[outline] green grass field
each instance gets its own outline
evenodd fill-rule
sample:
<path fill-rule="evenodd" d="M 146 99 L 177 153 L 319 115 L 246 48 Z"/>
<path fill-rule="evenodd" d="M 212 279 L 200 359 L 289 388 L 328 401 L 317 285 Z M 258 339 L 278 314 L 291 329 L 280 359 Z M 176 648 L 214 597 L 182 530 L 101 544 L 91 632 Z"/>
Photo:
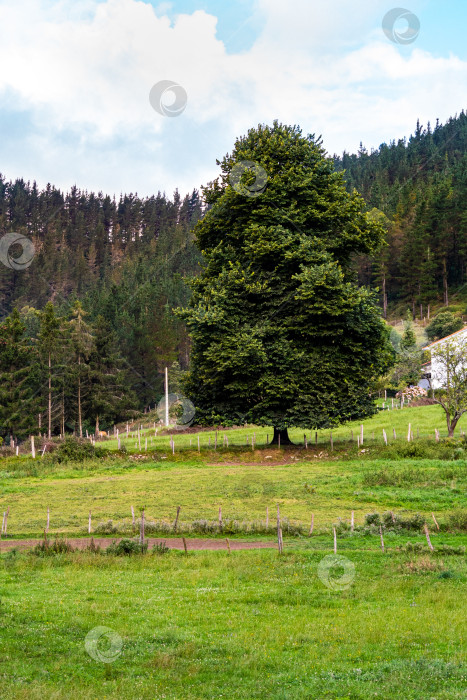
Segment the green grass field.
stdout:
<path fill-rule="evenodd" d="M 434 439 L 435 428 L 439 430 L 441 436 L 447 436 L 446 420 L 443 410 L 438 406 L 391 408 L 391 399 L 385 402 L 387 410 L 381 410 L 371 418 L 364 421 L 364 444 L 383 444 L 383 429 L 385 429 L 388 439 L 393 440 L 393 428 L 396 432 L 396 439 L 407 440 L 409 423 L 415 437 Z M 134 424 L 127 439 L 125 430 L 120 429 L 120 442 L 130 454 L 144 452 L 147 438 L 149 451 L 160 450 L 164 453 L 171 454 L 170 437 L 158 423 L 155 415 L 157 434 L 152 420 L 144 419 Z M 231 430 L 218 430 L 218 449 L 222 450 L 224 434 L 228 439 L 230 447 L 251 447 L 251 441 L 254 437 L 257 447 L 264 446 L 272 439 L 273 428 L 251 426 Z M 360 429 L 361 422 L 352 422 L 333 430 L 317 431 L 319 446 L 329 446 L 331 431 L 334 442 L 349 442 L 352 438 L 356 442 Z M 183 430 L 174 431 L 173 437 L 176 452 L 182 449 L 190 449 L 197 450 L 197 435 Z M 316 437 L 315 431 L 292 428 L 289 432 L 291 439 L 299 445 L 303 445 L 305 433 L 309 443 L 314 445 Z M 216 430 L 199 432 L 201 451 L 214 446 Z M 110 450 L 117 450 L 117 440 L 112 436 L 108 439 L 102 440 L 99 444 Z M 467 418 L 465 414 L 458 423 L 457 434 L 461 431 L 467 431 Z M 142 425 L 139 443 L 136 431 L 138 424 Z M 383 400 L 377 403 L 382 406 Z"/>
<path fill-rule="evenodd" d="M 320 433 L 320 445 L 279 450 L 257 444 L 266 430 L 250 427 L 228 431 L 229 447 L 207 447 L 208 432 L 201 433 L 205 445 L 198 455 L 194 434 L 183 435 L 173 456 L 167 437 L 158 435 L 156 451 L 111 453 L 112 441 L 102 443 L 110 450 L 104 458 L 62 463 L 50 458 L 9 457 L 0 462 L 0 511 L 9 508 L 8 541 L 42 535 L 50 508 L 50 535 L 84 536 L 91 509 L 93 533 L 110 520 L 114 533 L 131 535 L 131 510 L 144 507 L 149 534 L 170 533 L 177 507 L 181 506 L 179 531 L 200 537 L 193 524 L 205 522 L 207 536 L 273 539 L 277 504 L 283 518 L 285 554 L 270 550 L 150 553 L 130 557 L 84 552 L 40 556 L 18 551 L 0 553 L 0 698 L 8 700 L 45 698 L 175 700 L 242 698 L 363 700 L 369 698 L 416 700 L 467 698 L 466 600 L 467 562 L 461 547 L 467 545 L 467 456 L 461 440 L 440 442 L 421 437 L 409 445 L 402 435 L 408 423 L 427 434 L 442 424 L 437 406 L 383 412 L 365 422 L 363 454 L 349 439 L 351 426 L 335 431 L 335 449 L 331 452 L 328 433 Z M 381 551 L 379 528 L 364 526 L 365 514 L 390 511 L 406 520 L 419 513 L 429 525 L 434 552 L 429 551 L 423 529 L 384 529 L 385 553 Z M 324 577 L 321 569 L 333 548 L 332 524 L 337 524 L 337 552 L 345 558 Z M 370 435 L 394 424 L 399 437 L 387 447 Z M 110 649 L 104 635 L 98 642 L 99 627 L 110 628 Z M 217 519 L 220 505 L 227 532 L 219 529 Z M 256 431 L 257 449 L 243 444 Z M 354 510 L 356 529 L 352 534 L 347 525 Z M 310 514 L 314 513 L 314 533 L 308 537 Z M 268 507 L 271 529 L 263 530 Z M 441 526 L 436 531 L 432 511 Z M 235 520 L 238 531 L 228 529 Z"/>

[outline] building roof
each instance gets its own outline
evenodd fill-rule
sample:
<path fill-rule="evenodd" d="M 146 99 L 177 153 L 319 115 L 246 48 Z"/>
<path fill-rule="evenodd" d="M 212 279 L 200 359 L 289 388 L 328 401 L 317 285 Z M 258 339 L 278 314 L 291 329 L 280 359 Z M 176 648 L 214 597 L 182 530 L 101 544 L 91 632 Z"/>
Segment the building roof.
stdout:
<path fill-rule="evenodd" d="M 467 330 L 467 326 L 465 326 L 465 327 L 456 332 L 451 334 L 432 343 L 424 347 L 423 350 L 426 350 L 437 344 L 446 340 L 462 333 L 465 333 Z"/>

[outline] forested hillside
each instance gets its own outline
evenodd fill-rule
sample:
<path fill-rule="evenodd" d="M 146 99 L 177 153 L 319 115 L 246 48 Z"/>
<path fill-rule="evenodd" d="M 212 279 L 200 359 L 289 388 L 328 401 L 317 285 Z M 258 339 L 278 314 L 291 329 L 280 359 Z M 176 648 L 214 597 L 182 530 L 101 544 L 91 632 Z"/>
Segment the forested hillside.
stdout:
<path fill-rule="evenodd" d="M 189 363 L 189 339 L 183 322 L 173 314 L 174 307 L 186 305 L 189 291 L 183 279 L 198 274 L 201 256 L 193 241 L 193 227 L 206 210 L 197 191 L 182 199 L 176 191 L 171 200 L 162 193 L 143 199 L 132 193 L 118 198 L 78 190 L 75 186 L 67 195 L 49 184 L 44 190 L 22 180 L 10 182 L 0 175 L 0 236 L 13 230 L 32 239 L 36 252 L 32 266 L 17 272 L 0 263 L 0 318 L 4 319 L 17 307 L 21 316 L 1 327 L 0 342 L 6 350 L 0 370 L 5 379 L 16 373 L 17 395 L 7 411 L 14 414 L 14 405 L 34 397 L 33 413 L 46 415 L 47 341 L 44 337 L 47 318 L 39 313 L 49 301 L 58 320 L 60 352 L 56 348 L 52 403 L 55 431 L 62 429 L 65 414 L 75 427 L 78 416 L 75 396 L 80 375 L 71 369 L 81 355 L 87 371 L 99 374 L 95 355 L 83 354 L 82 341 L 73 329 L 77 299 L 82 303 L 84 321 L 95 345 L 109 335 L 109 346 L 105 351 L 119 389 L 106 410 L 86 404 L 86 387 L 83 383 L 83 425 L 91 425 L 100 413 L 110 419 L 121 417 L 127 410 L 144 407 L 157 400 L 161 392 L 163 367 L 177 360 L 184 369 Z M 378 286 L 384 316 L 405 315 L 408 304 L 416 315 L 426 316 L 429 305 L 449 304 L 455 292 L 458 304 L 467 300 L 459 291 L 466 284 L 467 242 L 467 115 L 463 112 L 443 125 L 419 126 L 408 140 L 393 141 L 368 154 L 362 146 L 357 154 L 334 157 L 335 167 L 344 173 L 349 190 L 356 188 L 364 197 L 372 216 L 381 219 L 387 231 L 387 245 L 373 258 L 359 256 L 354 261 L 361 285 Z M 23 374 L 30 374 L 22 389 Z M 14 347 L 22 349 L 15 356 Z"/>
<path fill-rule="evenodd" d="M 434 128 L 418 124 L 414 134 L 409 138 L 381 145 L 379 149 L 369 153 L 362 147 L 356 155 L 345 154 L 334 158 L 336 167 L 345 171 L 349 188 L 355 188 L 363 195 L 370 209 L 375 208 L 387 217 L 387 245 L 375 259 L 360 259 L 358 263 L 359 277 L 362 284 L 377 284 L 381 292 L 381 303 L 384 309 L 389 305 L 389 311 L 410 305 L 414 314 L 426 313 L 427 305 L 442 302 L 448 306 L 451 293 L 466 283 L 467 243 L 467 117 L 464 111 L 457 118 L 451 118 L 444 126 L 437 123 Z M 375 211 L 374 216 L 382 215 Z"/>
<path fill-rule="evenodd" d="M 16 271 L 0 264 L 0 316 L 4 318 L 15 307 L 22 311 L 32 344 L 36 346 L 34 309 L 43 309 L 47 301 L 53 302 L 58 317 L 69 318 L 74 301 L 79 299 L 88 313 L 87 322 L 94 323 L 101 315 L 115 335 L 115 345 L 127 369 L 130 386 L 137 394 L 140 408 L 154 401 L 160 391 L 163 366 L 177 360 L 186 365 L 188 358 L 188 339 L 184 324 L 173 316 L 172 308 L 186 302 L 188 291 L 182 278 L 196 273 L 200 256 L 193 243 L 192 227 L 204 212 L 197 190 L 182 200 L 176 191 L 172 201 L 162 194 L 144 199 L 132 194 L 123 196 L 118 201 L 102 194 L 83 192 L 74 188 L 66 195 L 51 186 L 40 192 L 36 185 L 22 181 L 8 182 L 0 178 L 0 233 L 11 231 L 22 233 L 33 240 L 36 252 L 33 264 L 27 269 Z"/>

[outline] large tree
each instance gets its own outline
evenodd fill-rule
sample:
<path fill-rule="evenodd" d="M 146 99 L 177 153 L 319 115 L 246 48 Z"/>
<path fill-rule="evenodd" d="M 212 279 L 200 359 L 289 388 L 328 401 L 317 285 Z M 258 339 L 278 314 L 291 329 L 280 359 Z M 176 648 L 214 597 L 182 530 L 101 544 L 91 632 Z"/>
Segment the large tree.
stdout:
<path fill-rule="evenodd" d="M 461 417 L 467 410 L 467 340 L 465 336 L 440 342 L 431 350 L 432 366 L 432 382 L 436 388 L 433 392 L 433 399 L 444 409 L 449 437 L 453 437 L 455 429 Z"/>
<path fill-rule="evenodd" d="M 89 367 L 87 362 L 91 353 L 93 340 L 91 327 L 86 323 L 85 318 L 88 314 L 84 310 L 80 302 L 76 301 L 73 306 L 71 319 L 69 323 L 70 327 L 72 361 L 69 366 L 69 373 L 70 382 L 76 396 L 76 402 L 78 430 L 79 437 L 83 437 L 83 398 L 87 389 L 89 388 Z"/>
<path fill-rule="evenodd" d="M 35 412 L 38 400 L 33 391 L 31 378 L 34 353 L 25 336 L 25 327 L 18 311 L 15 307 L 11 314 L 0 326 L 0 435 L 4 437 L 8 435 L 12 438 L 25 437 L 34 427 Z"/>
<path fill-rule="evenodd" d="M 220 178 L 203 190 L 210 209 L 195 229 L 197 243 L 206 261 L 201 275 L 192 282 L 193 292 L 189 308 L 178 313 L 186 320 L 193 342 L 190 371 L 185 386 L 197 409 L 198 420 L 206 422 L 251 422 L 274 427 L 274 441 L 288 442 L 287 427 L 320 428 L 333 427 L 344 421 L 367 417 L 375 411 L 371 393 L 374 379 L 386 369 L 392 354 L 385 326 L 371 291 L 357 286 L 352 266 L 353 255 L 376 252 L 383 239 L 382 223 L 367 216 L 362 198 L 355 192 L 349 195 L 318 140 L 296 128 L 275 123 L 272 127 L 260 126 L 236 141 L 233 152 L 222 160 Z"/>

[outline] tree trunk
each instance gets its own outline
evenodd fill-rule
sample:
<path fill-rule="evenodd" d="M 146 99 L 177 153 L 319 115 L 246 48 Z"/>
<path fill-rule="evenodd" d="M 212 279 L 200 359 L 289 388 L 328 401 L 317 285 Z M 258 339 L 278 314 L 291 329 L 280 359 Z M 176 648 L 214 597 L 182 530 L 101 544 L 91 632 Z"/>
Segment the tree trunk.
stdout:
<path fill-rule="evenodd" d="M 49 353 L 48 358 L 48 367 L 49 371 L 48 382 L 48 438 L 51 439 L 51 413 L 52 405 L 51 407 L 52 402 L 51 397 L 51 353 Z"/>
<path fill-rule="evenodd" d="M 78 363 L 79 367 L 78 374 L 78 415 L 79 433 L 79 437 L 82 438 L 83 437 L 82 430 L 82 424 L 81 401 L 81 381 L 80 373 L 81 357 L 79 354 L 78 359 Z"/>
<path fill-rule="evenodd" d="M 279 445 L 279 434 L 280 436 L 280 446 L 291 445 L 293 444 L 288 435 L 288 429 L 278 429 L 274 427 L 274 431 L 273 440 L 268 444 L 273 445 Z"/>
<path fill-rule="evenodd" d="M 386 320 L 387 316 L 387 302 L 386 281 L 386 277 L 384 273 L 383 274 L 382 286 L 383 306 L 383 316 Z"/>
<path fill-rule="evenodd" d="M 443 276 L 444 298 L 444 302 L 445 306 L 449 306 L 448 289 L 447 270 L 446 259 L 444 259 L 443 262 Z"/>
<path fill-rule="evenodd" d="M 451 421 L 449 414 L 446 414 L 447 422 L 448 433 L 448 437 L 453 437 L 454 435 L 455 429 L 459 420 L 459 417 L 453 418 Z"/>

